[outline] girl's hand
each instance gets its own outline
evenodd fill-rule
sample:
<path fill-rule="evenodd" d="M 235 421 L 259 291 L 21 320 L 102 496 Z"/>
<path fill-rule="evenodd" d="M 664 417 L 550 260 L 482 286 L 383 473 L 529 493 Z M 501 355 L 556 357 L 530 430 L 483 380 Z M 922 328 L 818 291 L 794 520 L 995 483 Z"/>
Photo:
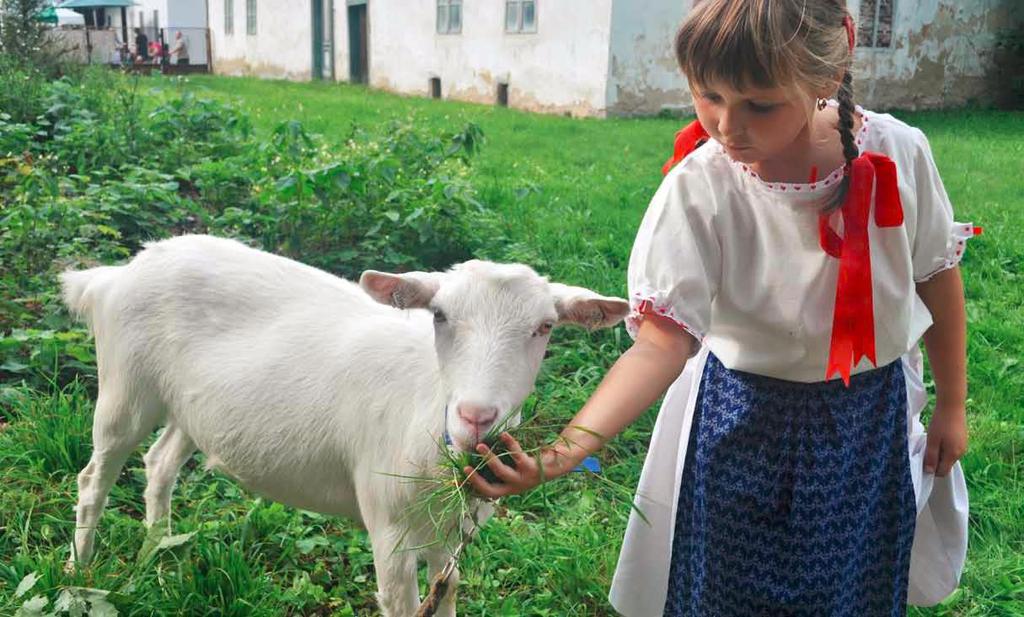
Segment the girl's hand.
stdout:
<path fill-rule="evenodd" d="M 546 481 L 565 473 L 564 469 L 568 456 L 552 447 L 541 449 L 541 466 L 534 456 L 524 453 L 517 441 L 508 432 L 503 432 L 499 437 L 511 454 L 515 467 L 504 464 L 485 444 L 478 444 L 475 451 L 486 457 L 486 464 L 502 484 L 491 484 L 471 467 L 464 467 L 463 471 L 467 474 L 469 483 L 476 492 L 482 496 L 493 499 L 508 495 L 521 493 L 533 488 Z M 540 470 L 543 465 L 543 476 Z"/>
<path fill-rule="evenodd" d="M 924 470 L 928 473 L 933 473 L 941 478 L 947 475 L 956 461 L 966 452 L 968 439 L 965 408 L 963 404 L 956 405 L 937 405 L 928 428 L 927 445 L 924 460 Z"/>

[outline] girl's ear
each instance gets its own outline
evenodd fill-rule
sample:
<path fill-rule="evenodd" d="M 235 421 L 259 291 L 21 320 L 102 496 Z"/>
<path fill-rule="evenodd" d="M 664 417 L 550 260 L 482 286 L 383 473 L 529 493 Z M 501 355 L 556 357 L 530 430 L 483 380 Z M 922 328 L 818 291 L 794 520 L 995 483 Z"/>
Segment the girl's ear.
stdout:
<path fill-rule="evenodd" d="M 627 301 L 619 298 L 602 296 L 586 288 L 570 286 L 558 283 L 549 283 L 549 288 L 555 300 L 555 306 L 559 324 L 572 323 L 590 329 L 605 328 L 613 326 L 623 319 L 629 313 L 629 305 Z"/>
<path fill-rule="evenodd" d="M 370 295 L 375 301 L 401 309 L 426 308 L 440 287 L 444 274 L 435 272 L 412 272 L 400 274 L 385 273 L 372 270 L 362 272 L 359 282 L 360 287 Z"/>

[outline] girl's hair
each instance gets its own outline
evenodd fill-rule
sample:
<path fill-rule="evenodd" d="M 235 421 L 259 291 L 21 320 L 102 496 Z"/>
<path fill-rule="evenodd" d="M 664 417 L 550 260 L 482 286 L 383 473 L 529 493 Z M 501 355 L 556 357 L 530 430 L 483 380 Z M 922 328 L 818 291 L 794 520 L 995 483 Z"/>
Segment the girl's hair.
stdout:
<path fill-rule="evenodd" d="M 695 0 L 695 5 L 676 34 L 675 47 L 678 64 L 691 82 L 701 87 L 716 82 L 722 82 L 739 91 L 750 88 L 798 87 L 810 96 L 830 91 L 840 78 L 837 98 L 839 105 L 839 132 L 847 164 L 859 155 L 852 130 L 855 112 L 851 71 L 852 56 L 844 20 L 849 14 L 843 0 Z M 827 199 L 826 209 L 834 209 L 843 203 L 849 184 L 849 175 L 845 175 L 834 194 Z"/>

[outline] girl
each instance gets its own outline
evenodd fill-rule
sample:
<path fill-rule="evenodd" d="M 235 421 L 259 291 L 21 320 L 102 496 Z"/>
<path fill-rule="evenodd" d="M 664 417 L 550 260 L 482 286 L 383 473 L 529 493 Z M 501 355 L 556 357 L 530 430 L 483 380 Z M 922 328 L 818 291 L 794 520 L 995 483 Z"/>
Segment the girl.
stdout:
<path fill-rule="evenodd" d="M 503 484 L 489 484 L 474 473 L 470 482 L 485 497 L 518 493 L 570 471 L 665 393 L 635 501 L 650 525 L 634 514 L 629 521 L 609 600 L 624 615 L 754 616 L 872 616 L 905 614 L 906 603 L 933 604 L 948 595 L 958 582 L 966 551 L 966 490 L 958 459 L 966 449 L 965 314 L 958 263 L 975 227 L 956 223 L 923 133 L 888 115 L 855 107 L 852 97 L 853 22 L 841 0 L 702 0 L 690 13 L 676 36 L 676 55 L 693 91 L 698 123 L 680 133 L 676 159 L 647 210 L 632 250 L 628 276 L 633 311 L 626 324 L 636 342 L 617 362 L 556 443 L 542 451 L 540 468 L 507 433 L 501 437 L 516 459 L 514 469 L 489 456 L 488 464 Z M 918 419 L 927 397 L 922 382 L 921 337 L 933 368 L 937 401 L 927 436 Z"/>

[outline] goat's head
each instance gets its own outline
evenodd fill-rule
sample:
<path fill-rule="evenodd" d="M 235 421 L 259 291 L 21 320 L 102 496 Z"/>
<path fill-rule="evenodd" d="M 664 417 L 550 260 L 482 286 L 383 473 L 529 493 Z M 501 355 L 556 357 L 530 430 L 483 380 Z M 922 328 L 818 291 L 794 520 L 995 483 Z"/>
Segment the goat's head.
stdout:
<path fill-rule="evenodd" d="M 396 274 L 367 271 L 362 274 L 359 285 L 377 301 L 402 309 L 427 309 L 434 314 L 434 339 L 443 383 L 448 399 L 447 429 L 455 445 L 462 450 L 471 450 L 497 422 L 505 420 L 509 428 L 519 423 L 519 407 L 533 388 L 553 327 L 570 322 L 591 329 L 614 326 L 628 313 L 628 303 L 623 299 L 601 296 L 587 289 L 550 282 L 525 265 L 496 263 L 474 260 L 457 265 L 447 272 L 415 272 Z"/>

